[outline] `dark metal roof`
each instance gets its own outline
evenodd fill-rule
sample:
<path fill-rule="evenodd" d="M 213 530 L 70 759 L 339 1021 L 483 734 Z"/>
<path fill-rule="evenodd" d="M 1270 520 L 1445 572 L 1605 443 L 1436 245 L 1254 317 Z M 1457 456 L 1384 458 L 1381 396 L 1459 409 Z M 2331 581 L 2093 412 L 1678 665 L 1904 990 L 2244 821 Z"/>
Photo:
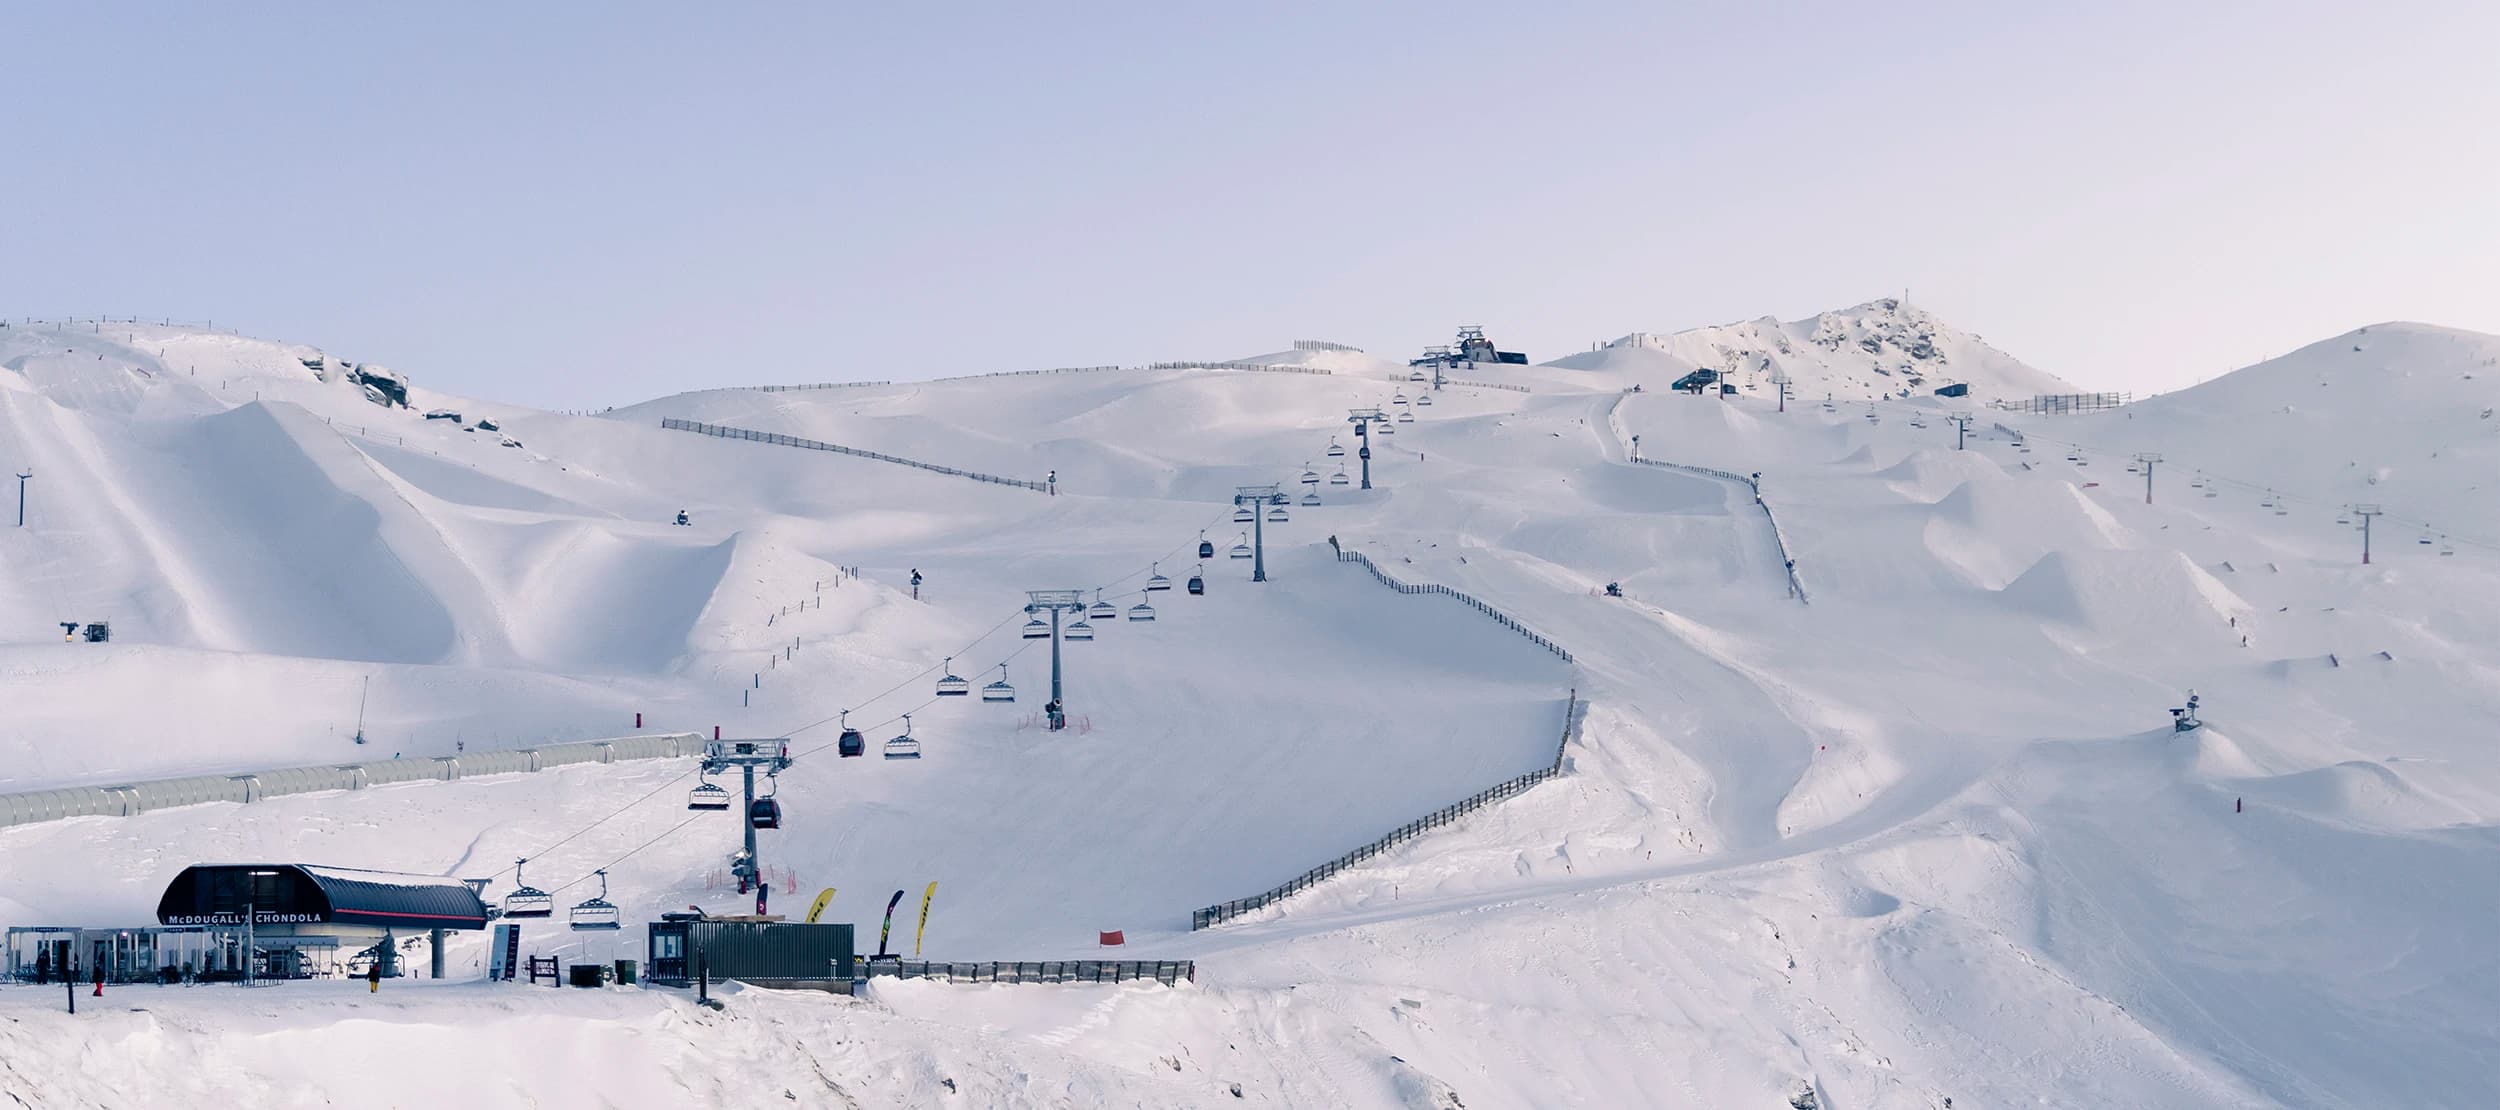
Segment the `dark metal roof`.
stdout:
<path fill-rule="evenodd" d="M 487 923 L 487 908 L 473 889 L 456 879 L 314 865 L 256 864 L 217 864 L 190 866 L 173 879 L 159 905 L 159 920 L 171 924 L 240 924 L 246 899 L 257 921 L 274 924 L 314 922 L 400 928 L 481 929 Z M 253 875 L 285 880 L 261 885 L 255 893 L 246 894 Z"/>

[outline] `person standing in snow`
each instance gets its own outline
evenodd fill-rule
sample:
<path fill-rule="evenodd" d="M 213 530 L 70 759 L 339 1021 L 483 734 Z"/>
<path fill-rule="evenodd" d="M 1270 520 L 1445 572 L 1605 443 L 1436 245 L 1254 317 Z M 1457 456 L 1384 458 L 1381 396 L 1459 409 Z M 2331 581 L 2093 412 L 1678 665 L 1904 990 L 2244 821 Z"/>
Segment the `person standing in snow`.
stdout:
<path fill-rule="evenodd" d="M 39 950 L 35 966 L 36 981 L 37 985 L 49 985 L 51 969 L 50 946 L 47 944 Z"/>
<path fill-rule="evenodd" d="M 378 993 L 378 989 L 381 978 L 381 961 L 377 958 L 370 964 L 367 974 L 369 993 Z"/>
<path fill-rule="evenodd" d="M 105 968 L 102 960 L 98 960 L 95 964 L 92 978 L 93 984 L 93 997 L 102 997 L 105 980 Z"/>

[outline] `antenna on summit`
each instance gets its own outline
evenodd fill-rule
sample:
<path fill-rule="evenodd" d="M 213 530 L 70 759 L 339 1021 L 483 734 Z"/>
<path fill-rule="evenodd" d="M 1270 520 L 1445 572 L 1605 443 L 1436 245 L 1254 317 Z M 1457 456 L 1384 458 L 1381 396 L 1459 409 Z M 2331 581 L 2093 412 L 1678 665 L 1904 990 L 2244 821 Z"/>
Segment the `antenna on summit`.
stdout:
<path fill-rule="evenodd" d="M 369 694 L 370 675 L 363 677 L 360 693 L 359 712 L 356 732 L 354 738 L 354 743 L 358 745 L 365 744 L 364 726 L 366 705 Z"/>

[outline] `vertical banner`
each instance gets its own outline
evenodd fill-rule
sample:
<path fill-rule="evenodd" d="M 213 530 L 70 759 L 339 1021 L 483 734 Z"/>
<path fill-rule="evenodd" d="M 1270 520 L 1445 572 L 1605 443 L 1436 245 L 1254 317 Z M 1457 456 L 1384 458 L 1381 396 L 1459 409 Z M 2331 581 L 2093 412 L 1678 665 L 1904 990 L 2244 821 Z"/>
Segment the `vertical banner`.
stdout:
<path fill-rule="evenodd" d="M 835 888 L 829 887 L 824 889 L 812 904 L 804 920 L 808 924 L 816 924 L 835 894 Z"/>
<path fill-rule="evenodd" d="M 925 891 L 915 936 L 915 947 L 914 954 L 916 958 L 920 956 L 931 904 L 937 884 L 933 880 Z"/>
<path fill-rule="evenodd" d="M 881 959 L 888 954 L 893 912 L 907 891 L 898 888 L 890 899 L 884 918 L 880 933 L 880 940 L 876 956 Z"/>

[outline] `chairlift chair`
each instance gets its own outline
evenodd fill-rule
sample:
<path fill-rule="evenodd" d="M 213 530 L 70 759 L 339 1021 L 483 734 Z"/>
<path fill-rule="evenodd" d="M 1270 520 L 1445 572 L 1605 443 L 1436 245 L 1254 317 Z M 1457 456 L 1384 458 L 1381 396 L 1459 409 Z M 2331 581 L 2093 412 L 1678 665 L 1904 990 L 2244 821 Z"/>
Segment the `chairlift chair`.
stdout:
<path fill-rule="evenodd" d="M 917 759 L 921 757 L 920 742 L 910 734 L 910 714 L 905 714 L 904 719 L 904 728 L 902 733 L 888 740 L 885 745 L 883 754 L 885 759 Z"/>
<path fill-rule="evenodd" d="M 2453 556 L 2455 551 L 2452 545 L 2444 535 L 2440 539 L 2438 554 L 2442 556 Z"/>
<path fill-rule="evenodd" d="M 720 811 L 728 809 L 730 805 L 730 795 L 726 789 L 706 781 L 699 784 L 689 795 L 687 809 L 695 811 Z"/>
<path fill-rule="evenodd" d="M 1413 403 L 1418 406 L 1428 406 L 1434 403 L 1429 394 L 1426 394 L 1416 397 Z"/>
<path fill-rule="evenodd" d="M 621 916 L 618 907 L 606 900 L 607 887 L 605 868 L 594 872 L 600 878 L 600 895 L 575 905 L 569 912 L 570 929 L 584 931 L 601 930 L 616 930 L 621 928 Z"/>
<path fill-rule="evenodd" d="M 847 725 L 847 709 L 841 711 L 842 726 L 837 745 L 839 755 L 846 758 L 861 756 L 864 752 L 864 738 L 860 731 Z"/>
<path fill-rule="evenodd" d="M 1411 382 L 1425 382 L 1431 380 L 1420 370 L 1410 371 L 1410 374 L 1407 380 Z"/>
<path fill-rule="evenodd" d="M 1246 505 L 1237 507 L 1232 519 L 1236 523 L 1251 523 L 1255 517 L 1255 511 Z"/>
<path fill-rule="evenodd" d="M 1151 575 L 1143 588 L 1147 591 L 1169 591 L 1172 587 L 1170 580 L 1159 573 L 1159 563 L 1150 564 Z"/>
<path fill-rule="evenodd" d="M 1002 663 L 999 668 L 1001 673 L 1000 679 L 983 687 L 981 698 L 985 702 L 1013 703 L 1016 699 L 1014 689 L 1006 680 L 1007 669 L 1006 664 Z"/>
<path fill-rule="evenodd" d="M 1095 633 L 1093 627 L 1085 617 L 1080 615 L 1075 621 L 1063 628 L 1062 639 L 1071 642 L 1085 642 L 1095 640 Z"/>
<path fill-rule="evenodd" d="M 968 696 L 970 689 L 968 681 L 951 672 L 951 657 L 948 656 L 942 669 L 942 676 L 936 683 L 936 695 L 943 697 Z"/>
<path fill-rule="evenodd" d="M 554 901 L 550 894 L 528 885 L 523 881 L 522 870 L 527 858 L 515 860 L 515 889 L 503 899 L 501 916 L 507 918 L 546 918 L 552 916 Z"/>
<path fill-rule="evenodd" d="M 2419 539 L 2418 543 L 2425 546 L 2432 545 L 2434 541 L 2431 533 L 2424 532 Z"/>
<path fill-rule="evenodd" d="M 1329 479 L 1329 484 L 1336 486 L 1343 486 L 1351 484 L 1351 479 L 1342 466 L 1340 470 Z"/>
<path fill-rule="evenodd" d="M 1394 428 L 1392 424 L 1388 422 L 1383 422 L 1378 425 L 1377 434 L 1384 437 L 1394 435 Z"/>
<path fill-rule="evenodd" d="M 1300 480 L 1303 484 L 1310 485 L 1315 485 L 1320 482 L 1321 476 L 1316 471 L 1307 469 L 1301 475 Z"/>
<path fill-rule="evenodd" d="M 1035 616 L 1023 625 L 1022 638 L 1029 640 L 1047 639 L 1050 635 L 1050 628 L 1048 624 Z"/>
<path fill-rule="evenodd" d="M 1410 402 L 1401 391 L 1394 392 L 1392 400 L 1392 405 L 1401 406 L 1406 405 Z"/>
<path fill-rule="evenodd" d="M 1336 442 L 1333 435 L 1325 453 L 1327 457 L 1342 458 L 1346 453 L 1344 448 Z"/>
<path fill-rule="evenodd" d="M 1416 420 L 1411 412 L 1400 412 L 1395 419 L 1397 423 L 1412 423 Z"/>
<path fill-rule="evenodd" d="M 1187 592 L 1191 595 L 1196 596 L 1203 595 L 1205 591 L 1205 585 L 1203 573 L 1203 564 L 1196 571 L 1187 582 Z"/>
<path fill-rule="evenodd" d="M 1266 520 L 1272 523 L 1279 523 L 1289 521 L 1289 515 L 1287 509 L 1281 505 L 1270 507 Z"/>
<path fill-rule="evenodd" d="M 1318 494 L 1314 490 L 1305 494 L 1300 503 L 1305 507 L 1315 507 L 1322 504 L 1321 500 Z"/>
<path fill-rule="evenodd" d="M 1147 603 L 1142 601 L 1128 609 L 1127 620 L 1134 622 L 1150 622 L 1156 620 L 1156 613 L 1153 607 Z"/>
<path fill-rule="evenodd" d="M 1102 600 L 1099 588 L 1096 601 L 1086 612 L 1086 616 L 1093 620 L 1116 620 L 1118 616 L 1118 611 L 1116 607 Z"/>
<path fill-rule="evenodd" d="M 1206 539 L 1205 530 L 1201 530 L 1201 537 L 1198 547 L 1198 558 L 1203 559 L 1213 558 L 1214 553 L 1213 545 Z"/>
<path fill-rule="evenodd" d="M 1231 547 L 1229 554 L 1231 559 L 1249 559 L 1253 557 L 1253 552 L 1249 544 L 1245 541 L 1238 542 Z"/>

